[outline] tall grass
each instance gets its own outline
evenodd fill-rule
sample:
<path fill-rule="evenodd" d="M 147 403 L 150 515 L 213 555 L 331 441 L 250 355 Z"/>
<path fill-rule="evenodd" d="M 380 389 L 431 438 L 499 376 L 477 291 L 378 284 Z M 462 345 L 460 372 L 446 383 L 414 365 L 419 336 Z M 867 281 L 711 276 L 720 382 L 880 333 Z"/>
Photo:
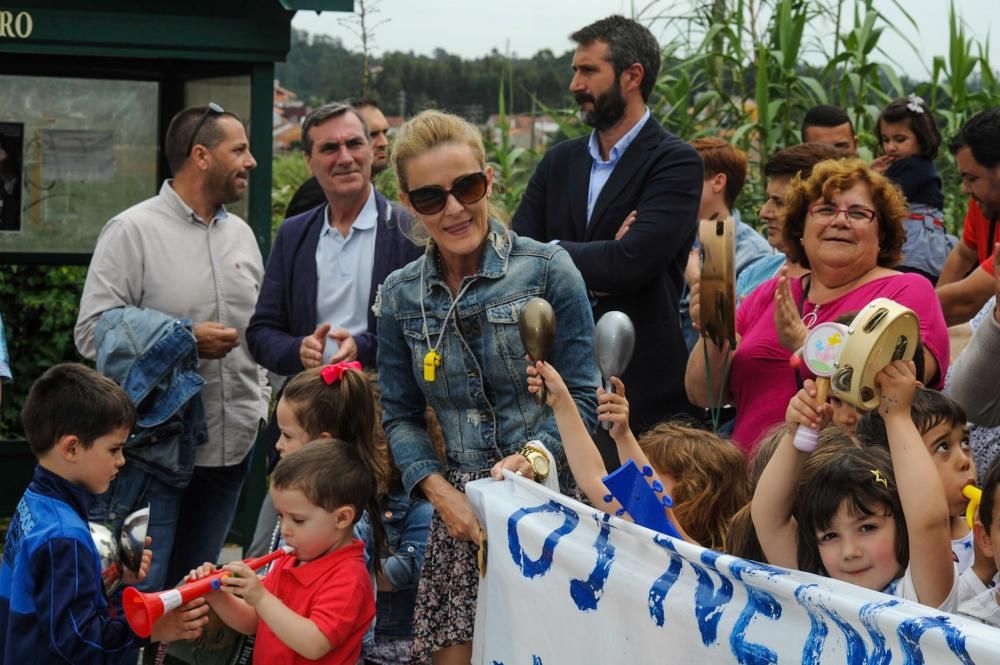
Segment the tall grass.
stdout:
<path fill-rule="evenodd" d="M 667 36 L 662 67 L 653 104 L 654 115 L 672 132 L 688 140 L 700 135 L 721 135 L 749 152 L 752 174 L 740 203 L 745 219 L 754 220 L 762 195 L 764 164 L 776 150 L 798 142 L 800 121 L 808 107 L 821 103 L 844 107 L 856 127 L 861 157 L 872 157 L 877 147 L 875 124 L 879 111 L 893 98 L 915 92 L 926 99 L 945 137 L 951 136 L 966 119 L 979 110 L 1000 105 L 1000 85 L 990 66 L 989 44 L 970 37 L 952 3 L 949 10 L 949 54 L 934 57 L 929 80 L 917 82 L 902 74 L 895 61 L 901 54 L 885 51 L 887 33 L 901 37 L 907 48 L 917 52 L 911 35 L 917 35 L 917 23 L 902 2 L 891 0 L 902 23 L 891 23 L 873 0 L 690 0 L 670 3 L 655 3 L 643 10 L 650 26 Z M 944 149 L 937 160 L 949 194 L 945 220 L 952 232 L 960 231 L 965 206 L 951 155 Z"/>

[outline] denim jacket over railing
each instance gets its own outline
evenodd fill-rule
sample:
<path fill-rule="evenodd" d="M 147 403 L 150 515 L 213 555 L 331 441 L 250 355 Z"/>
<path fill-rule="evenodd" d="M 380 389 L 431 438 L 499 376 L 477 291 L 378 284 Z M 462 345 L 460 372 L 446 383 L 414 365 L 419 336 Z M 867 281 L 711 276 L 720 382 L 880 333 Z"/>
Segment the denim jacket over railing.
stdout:
<path fill-rule="evenodd" d="M 568 254 L 558 247 L 521 237 L 492 220 L 479 270 L 461 284 L 473 283 L 460 298 L 438 350 L 443 359 L 433 382 L 423 381 L 423 358 L 437 341 L 453 297 L 436 266 L 434 246 L 429 246 L 423 257 L 392 273 L 384 283 L 373 309 L 379 318 L 379 368 L 384 426 L 407 493 L 427 476 L 445 471 L 428 438 L 424 416 L 426 403 L 434 408 L 445 436 L 449 468 L 465 471 L 485 469 L 534 438 L 543 442 L 560 461 L 561 480 L 569 478 L 553 413 L 547 406 L 538 406 L 527 389 L 525 352 L 519 336 L 518 320 L 522 305 L 535 296 L 549 301 L 556 314 L 556 337 L 548 360 L 561 374 L 588 428 L 596 426 L 596 390 L 600 380 L 592 349 L 594 321 L 584 282 Z M 427 316 L 421 314 L 421 299 Z"/>
<path fill-rule="evenodd" d="M 138 410 L 137 423 L 125 446 L 128 462 L 156 475 L 161 481 L 176 487 L 186 487 L 193 472 L 196 448 L 208 439 L 200 392 L 205 380 L 198 374 L 199 358 L 191 321 L 176 319 L 159 311 L 128 306 L 109 310 L 102 314 L 95 327 L 98 371 L 120 384 Z"/>

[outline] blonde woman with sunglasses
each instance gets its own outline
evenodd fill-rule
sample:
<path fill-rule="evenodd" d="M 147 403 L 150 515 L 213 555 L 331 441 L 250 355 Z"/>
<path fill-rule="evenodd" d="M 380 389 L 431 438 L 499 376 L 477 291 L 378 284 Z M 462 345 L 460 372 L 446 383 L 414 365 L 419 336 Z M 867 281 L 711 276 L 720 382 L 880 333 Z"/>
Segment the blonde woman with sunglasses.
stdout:
<path fill-rule="evenodd" d="M 431 655 L 435 663 L 470 663 L 478 577 L 475 552 L 483 532 L 464 493 L 465 483 L 509 469 L 540 482 L 551 468 L 546 450 L 561 471 L 562 488 L 567 491 L 568 472 L 552 411 L 536 402 L 527 391 L 525 351 L 519 335 L 518 318 L 522 307 L 533 297 L 545 298 L 555 310 L 556 334 L 549 361 L 559 368 L 585 421 L 592 429 L 596 423 L 596 392 L 600 380 L 591 349 L 594 324 L 583 280 L 565 250 L 515 235 L 498 218 L 488 202 L 495 183 L 479 130 L 460 117 L 427 110 L 404 124 L 394 144 L 393 161 L 403 202 L 416 220 L 409 234 L 425 246 L 424 256 L 388 276 L 374 305 L 380 322 L 378 360 L 385 429 L 407 493 L 423 493 L 435 507 L 416 604 L 414 623 L 414 659 Z M 428 436 L 424 415 L 427 404 L 435 410 L 446 439 L 446 462 L 439 460 Z"/>

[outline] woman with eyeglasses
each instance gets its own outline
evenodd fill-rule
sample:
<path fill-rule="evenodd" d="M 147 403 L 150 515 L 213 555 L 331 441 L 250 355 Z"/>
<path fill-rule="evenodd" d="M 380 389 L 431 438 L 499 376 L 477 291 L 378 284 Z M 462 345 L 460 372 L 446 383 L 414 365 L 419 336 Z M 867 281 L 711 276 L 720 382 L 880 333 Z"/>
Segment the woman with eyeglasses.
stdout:
<path fill-rule="evenodd" d="M 784 241 L 789 262 L 799 264 L 809 271 L 801 277 L 789 279 L 786 266 L 776 277 L 760 285 L 738 308 L 736 320 L 737 344 L 735 352 L 699 340 L 688 359 L 685 381 L 689 399 L 705 408 L 731 402 L 737 410 L 733 439 L 748 454 L 764 432 L 783 421 L 786 405 L 807 377 L 806 370 L 790 367 L 789 358 L 802 348 L 809 330 L 819 322 L 834 321 L 843 314 L 859 311 L 875 298 L 886 297 L 914 311 L 919 319 L 924 352 L 924 383 L 930 387 L 941 387 L 949 362 L 949 340 L 940 303 L 929 280 L 920 275 L 895 271 L 904 237 L 902 222 L 909 214 L 903 195 L 892 183 L 859 160 L 829 160 L 816 164 L 809 179 L 794 178 L 785 196 Z M 720 384 L 728 388 L 720 394 Z"/>
<path fill-rule="evenodd" d="M 435 663 L 470 663 L 478 579 L 477 550 L 483 532 L 463 491 L 466 483 L 508 469 L 541 482 L 548 473 L 547 459 L 534 442 L 541 442 L 555 458 L 563 490 L 568 490 L 569 477 L 552 412 L 537 404 L 527 389 L 525 352 L 519 334 L 518 319 L 522 306 L 533 297 L 545 298 L 555 310 L 556 334 L 549 360 L 563 374 L 584 419 L 592 429 L 596 423 L 596 390 L 600 380 L 591 348 L 594 325 L 584 281 L 564 249 L 517 236 L 504 225 L 488 200 L 495 184 L 479 130 L 458 116 L 428 110 L 407 121 L 397 136 L 392 156 L 402 202 L 411 210 L 416 222 L 411 234 L 427 247 L 423 256 L 386 278 L 374 307 L 379 318 L 378 362 L 385 430 L 406 491 L 425 495 L 435 507 L 416 604 L 414 623 L 414 659 L 432 655 Z M 446 440 L 446 461 L 438 458 L 427 435 L 424 413 L 428 403 L 436 413 Z"/>

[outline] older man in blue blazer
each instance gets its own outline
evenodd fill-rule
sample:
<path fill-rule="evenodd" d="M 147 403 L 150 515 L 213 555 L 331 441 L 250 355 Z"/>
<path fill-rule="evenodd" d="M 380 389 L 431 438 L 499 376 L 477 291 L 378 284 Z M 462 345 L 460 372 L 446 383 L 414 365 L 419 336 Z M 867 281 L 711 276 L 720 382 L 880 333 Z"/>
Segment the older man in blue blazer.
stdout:
<path fill-rule="evenodd" d="M 279 229 L 271 252 L 255 310 L 246 333 L 248 347 L 256 362 L 277 374 L 288 375 L 329 362 L 358 359 L 366 366 L 374 366 L 377 346 L 376 321 L 371 309 L 378 287 L 389 273 L 413 260 L 423 252 L 402 233 L 411 220 L 407 210 L 388 201 L 371 183 L 373 152 L 368 129 L 361 115 L 350 105 L 334 103 L 315 109 L 303 123 L 303 146 L 306 162 L 326 196 L 323 204 L 286 220 Z"/>

